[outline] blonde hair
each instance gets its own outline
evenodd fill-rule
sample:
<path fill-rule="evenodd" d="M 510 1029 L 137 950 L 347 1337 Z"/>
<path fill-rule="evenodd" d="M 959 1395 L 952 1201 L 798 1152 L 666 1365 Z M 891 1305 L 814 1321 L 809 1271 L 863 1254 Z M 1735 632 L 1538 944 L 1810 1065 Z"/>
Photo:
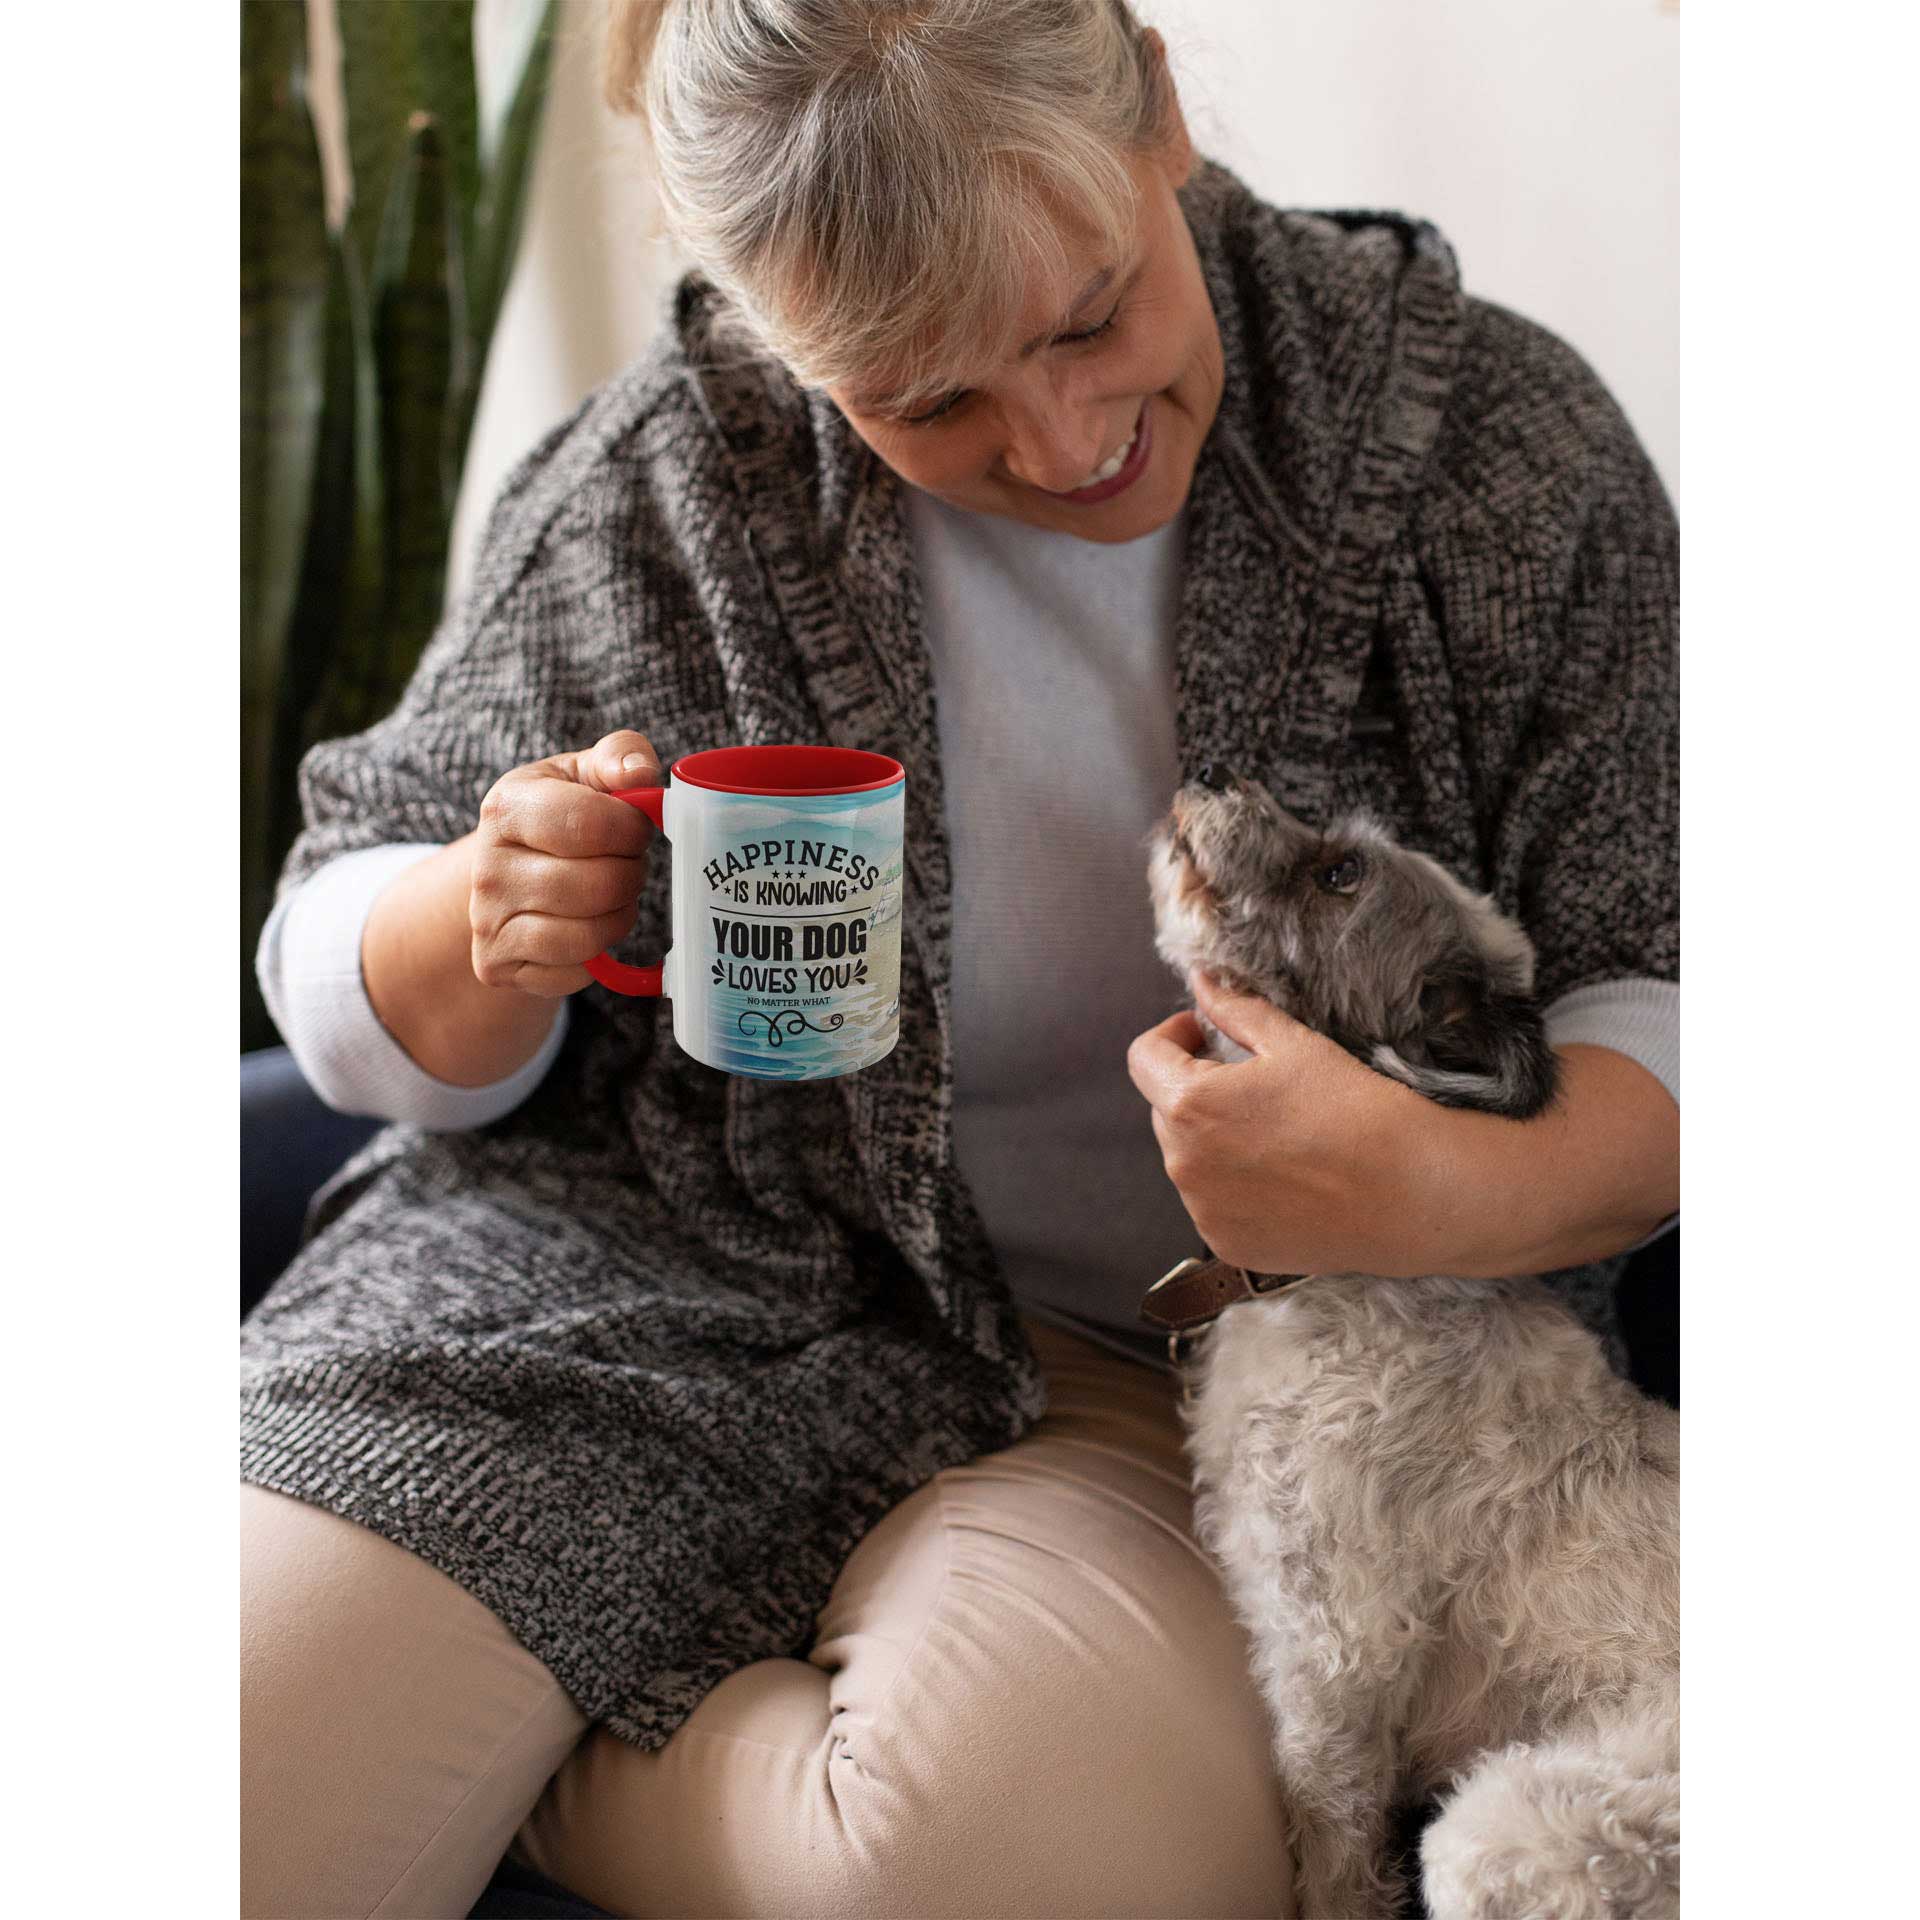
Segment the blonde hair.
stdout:
<path fill-rule="evenodd" d="M 774 354 L 806 385 L 880 380 L 901 406 L 918 405 L 1009 355 L 1030 284 L 1064 284 L 1063 226 L 1089 233 L 1116 264 L 1132 245 L 1137 193 L 1126 161 L 1164 133 L 1171 96 L 1163 60 L 1124 0 L 611 0 L 603 72 L 607 101 L 648 127 L 666 219 L 684 248 L 723 294 L 751 343 Z"/>

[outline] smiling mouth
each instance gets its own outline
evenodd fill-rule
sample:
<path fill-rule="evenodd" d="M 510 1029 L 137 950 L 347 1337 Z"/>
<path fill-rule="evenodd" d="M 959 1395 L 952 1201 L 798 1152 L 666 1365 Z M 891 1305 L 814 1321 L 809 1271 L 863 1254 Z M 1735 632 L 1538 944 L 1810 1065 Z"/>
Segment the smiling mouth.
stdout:
<path fill-rule="evenodd" d="M 1100 464 L 1085 480 L 1069 490 L 1040 489 L 1052 498 L 1082 504 L 1094 504 L 1112 497 L 1131 485 L 1143 471 L 1151 452 L 1150 396 L 1143 399 L 1132 431 L 1122 447 Z"/>

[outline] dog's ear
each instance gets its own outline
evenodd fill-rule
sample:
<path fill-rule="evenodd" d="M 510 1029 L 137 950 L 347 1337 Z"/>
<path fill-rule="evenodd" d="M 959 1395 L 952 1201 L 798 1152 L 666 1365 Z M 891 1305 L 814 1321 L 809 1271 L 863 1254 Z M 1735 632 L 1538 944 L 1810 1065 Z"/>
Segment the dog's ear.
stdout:
<path fill-rule="evenodd" d="M 1420 992 L 1418 1028 L 1397 1047 L 1376 1047 L 1372 1064 L 1444 1106 L 1472 1108 L 1523 1119 L 1539 1112 L 1553 1099 L 1558 1083 L 1558 1060 L 1547 1041 L 1539 1009 L 1530 998 L 1502 989 L 1477 957 L 1430 971 Z"/>

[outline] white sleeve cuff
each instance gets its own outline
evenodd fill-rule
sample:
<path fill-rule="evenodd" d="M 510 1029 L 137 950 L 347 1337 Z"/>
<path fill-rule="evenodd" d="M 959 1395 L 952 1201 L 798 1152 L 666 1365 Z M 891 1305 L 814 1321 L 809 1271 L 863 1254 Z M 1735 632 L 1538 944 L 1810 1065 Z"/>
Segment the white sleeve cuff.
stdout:
<path fill-rule="evenodd" d="M 1564 995 L 1544 1012 L 1546 1038 L 1555 1049 L 1570 1043 L 1605 1046 L 1635 1060 L 1656 1077 L 1678 1104 L 1680 1091 L 1679 984 L 1640 976 L 1595 983 Z M 1677 1212 L 1623 1252 L 1635 1252 L 1671 1229 L 1680 1218 Z"/>
<path fill-rule="evenodd" d="M 457 1087 L 425 1072 L 381 1023 L 366 992 L 360 961 L 362 933 L 374 900 L 403 869 L 440 850 L 436 843 L 403 843 L 361 849 L 334 858 L 278 899 L 263 929 L 255 962 L 264 1000 L 302 1073 L 324 1103 L 337 1111 L 418 1125 L 429 1131 L 461 1131 L 484 1125 L 512 1111 L 538 1086 L 562 1044 L 569 1022 L 564 998 L 541 1049 L 513 1074 L 483 1087 Z"/>
<path fill-rule="evenodd" d="M 1680 991 L 1678 984 L 1649 978 L 1629 978 L 1591 984 L 1560 997 L 1544 1014 L 1547 1040 L 1556 1049 L 1567 1044 L 1594 1044 L 1627 1054 L 1659 1079 L 1678 1104 L 1680 1095 L 1679 1021 Z"/>

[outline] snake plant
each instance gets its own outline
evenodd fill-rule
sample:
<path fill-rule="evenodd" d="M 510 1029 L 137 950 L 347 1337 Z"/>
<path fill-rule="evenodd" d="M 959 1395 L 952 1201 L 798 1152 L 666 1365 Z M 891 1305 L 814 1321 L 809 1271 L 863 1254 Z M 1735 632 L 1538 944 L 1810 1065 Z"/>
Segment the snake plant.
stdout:
<path fill-rule="evenodd" d="M 471 0 L 336 0 L 352 197 L 343 223 L 330 230 L 307 91 L 305 0 L 241 0 L 241 173 L 242 1047 L 269 1044 L 274 1036 L 253 977 L 253 953 L 285 854 L 300 825 L 295 771 L 308 745 L 368 727 L 396 703 L 442 611 L 453 513 L 488 352 L 516 249 L 552 50 L 556 0 L 538 0 L 501 94 L 505 110 L 483 118 L 476 84 Z"/>

